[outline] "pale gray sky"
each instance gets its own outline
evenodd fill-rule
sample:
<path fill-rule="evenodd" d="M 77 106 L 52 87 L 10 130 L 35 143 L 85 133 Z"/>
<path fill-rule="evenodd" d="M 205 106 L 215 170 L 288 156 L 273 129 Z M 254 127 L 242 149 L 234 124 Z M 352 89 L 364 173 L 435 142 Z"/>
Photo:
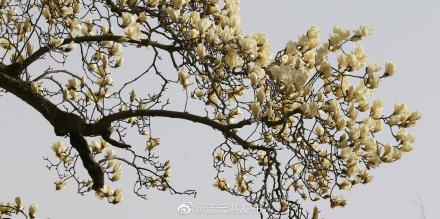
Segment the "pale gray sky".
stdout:
<path fill-rule="evenodd" d="M 410 130 L 417 138 L 413 151 L 394 164 L 384 165 L 372 172 L 375 177 L 371 184 L 358 186 L 348 193 L 349 205 L 343 209 L 330 210 L 327 203 L 320 203 L 323 218 L 330 219 L 338 218 L 377 219 L 410 219 L 421 218 L 421 210 L 412 202 L 418 200 L 418 193 L 422 199 L 428 219 L 440 219 L 439 196 L 440 174 L 438 160 L 440 149 L 438 142 L 439 109 L 438 84 L 440 79 L 438 67 L 440 46 L 440 2 L 435 0 L 401 1 L 396 0 L 380 1 L 332 0 L 301 1 L 291 0 L 241 0 L 241 8 L 242 21 L 245 32 L 267 32 L 274 49 L 279 49 L 290 39 L 296 40 L 299 35 L 304 33 L 309 25 L 316 25 L 321 27 L 324 39 L 335 24 L 348 28 L 355 28 L 361 24 L 368 24 L 374 28 L 374 34 L 363 43 L 370 59 L 382 63 L 391 59 L 398 65 L 398 71 L 395 77 L 385 81 L 375 95 L 384 99 L 386 110 L 390 110 L 396 100 L 405 101 L 411 109 L 416 109 L 423 113 L 423 117 L 416 127 Z M 197 189 L 198 195 L 196 199 L 184 196 L 171 196 L 165 192 L 152 192 L 148 201 L 139 199 L 129 191 L 133 182 L 130 178 L 130 173 L 126 172 L 120 185 L 125 188 L 123 203 L 113 206 L 97 199 L 92 193 L 83 197 L 76 194 L 71 183 L 64 192 L 55 192 L 53 183 L 55 176 L 45 168 L 44 156 L 53 156 L 49 145 L 58 139 L 49 125 L 39 114 L 15 97 L 8 95 L 0 98 L 0 136 L 2 149 L 0 153 L 0 201 L 11 200 L 17 195 L 21 195 L 28 204 L 30 200 L 38 203 L 41 209 L 40 215 L 58 219 L 89 218 L 203 218 L 255 218 L 256 215 L 213 216 L 193 213 L 185 216 L 178 215 L 176 209 L 180 204 L 189 201 L 198 206 L 210 204 L 231 204 L 240 205 L 244 201 L 219 191 L 212 186 L 214 174 L 211 154 L 212 150 L 222 139 L 220 134 L 203 126 L 187 122 L 167 119 L 155 120 L 155 132 L 163 139 L 159 151 L 163 159 L 171 159 L 173 163 L 172 181 L 181 189 Z M 143 148 L 144 141 L 129 142 Z M 127 59 L 136 60 L 137 56 L 126 53 Z"/>

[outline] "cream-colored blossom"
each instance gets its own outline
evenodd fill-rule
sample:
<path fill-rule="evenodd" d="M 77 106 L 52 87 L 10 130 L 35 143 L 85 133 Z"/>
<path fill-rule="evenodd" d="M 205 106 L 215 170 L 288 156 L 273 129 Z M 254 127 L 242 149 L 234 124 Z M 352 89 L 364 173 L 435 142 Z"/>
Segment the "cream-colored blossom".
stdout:
<path fill-rule="evenodd" d="M 251 108 L 252 116 L 256 119 L 258 119 L 260 116 L 261 109 L 260 108 L 260 104 L 259 102 L 255 102 L 251 104 Z"/>
<path fill-rule="evenodd" d="M 60 191 L 64 189 L 66 184 L 67 183 L 63 180 L 58 180 L 56 181 L 55 182 L 55 189 L 58 191 Z"/>
<path fill-rule="evenodd" d="M 38 209 L 38 205 L 34 203 L 31 203 L 29 207 L 29 214 L 30 218 L 36 218 Z"/>
<path fill-rule="evenodd" d="M 132 14 L 128 12 L 123 12 L 122 15 L 122 21 L 121 25 L 124 29 L 125 28 L 131 25 L 136 20 Z"/>
<path fill-rule="evenodd" d="M 50 42 L 50 46 L 51 46 L 55 48 L 56 48 L 62 45 L 64 41 L 64 39 L 56 38 L 52 39 Z"/>
<path fill-rule="evenodd" d="M 183 87 L 185 89 L 192 84 L 188 80 L 189 76 L 184 69 L 184 68 L 180 67 L 182 68 L 179 68 L 178 73 L 178 80 L 179 82 Z"/>
<path fill-rule="evenodd" d="M 355 36 L 359 38 L 363 38 L 367 37 L 372 34 L 372 30 L 373 31 L 371 27 L 367 25 L 363 24 L 358 27 L 358 29 L 355 29 L 354 32 Z M 357 40 L 356 38 L 355 40 Z"/>
<path fill-rule="evenodd" d="M 385 70 L 384 75 L 385 77 L 392 76 L 395 74 L 396 70 L 395 64 L 392 62 L 386 62 L 385 65 Z"/>
<path fill-rule="evenodd" d="M 20 211 L 24 209 L 23 203 L 23 199 L 21 197 L 17 196 L 15 199 L 15 202 L 18 210 L 20 210 Z"/>
<path fill-rule="evenodd" d="M 216 178 L 216 180 L 214 184 L 214 187 L 216 187 L 222 191 L 224 191 L 228 190 L 228 185 L 225 179 L 222 179 Z"/>
<path fill-rule="evenodd" d="M 172 21 L 177 22 L 179 18 L 180 14 L 180 10 L 176 10 L 176 9 L 172 7 L 168 7 L 166 11 L 168 15 L 171 19 Z"/>

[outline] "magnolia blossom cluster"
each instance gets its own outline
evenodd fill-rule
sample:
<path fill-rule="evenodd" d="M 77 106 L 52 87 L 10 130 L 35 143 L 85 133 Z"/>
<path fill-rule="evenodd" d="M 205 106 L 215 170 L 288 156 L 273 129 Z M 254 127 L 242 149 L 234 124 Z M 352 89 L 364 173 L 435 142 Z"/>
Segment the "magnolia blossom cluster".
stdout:
<path fill-rule="evenodd" d="M 257 84 L 249 74 L 249 81 L 254 91 L 254 101 L 249 104 L 249 116 L 262 125 L 263 142 L 260 135 L 250 135 L 250 139 L 255 138 L 254 145 L 261 143 L 294 155 L 286 164 L 287 169 L 274 168 L 275 155 L 263 150 L 247 153 L 237 152 L 230 147 L 222 148 L 222 156 L 230 159 L 217 160 L 216 164 L 220 174 L 225 169 L 236 166 L 241 171 L 250 171 L 249 176 L 259 175 L 254 166 L 244 164 L 245 160 L 254 159 L 261 168 L 257 169 L 262 172 L 268 171 L 281 179 L 272 181 L 283 189 L 276 188 L 272 191 L 281 193 L 279 200 L 266 200 L 270 203 L 278 202 L 280 207 L 272 206 L 274 212 L 284 212 L 292 207 L 286 199 L 287 193 L 292 190 L 300 194 L 302 198 L 316 201 L 329 198 L 331 207 L 344 207 L 348 202 L 344 197 L 336 195 L 335 187 L 347 191 L 357 184 L 368 184 L 372 179 L 369 171 L 385 163 L 390 163 L 401 159 L 403 154 L 411 151 L 415 138 L 407 132 L 407 128 L 412 127 L 421 117 L 419 112 L 409 110 L 406 105 L 400 102 L 396 103 L 391 116 L 383 113 L 383 101 L 379 99 L 369 102 L 374 90 L 379 87 L 382 80 L 395 74 L 396 68 L 393 62 L 386 62 L 384 67 L 368 62 L 367 54 L 358 42 L 371 34 L 371 28 L 362 24 L 358 29 L 352 31 L 336 26 L 327 41 L 321 42 L 319 38 L 320 30 L 313 26 L 295 42 L 289 41 L 284 50 L 278 53 L 271 64 L 262 68 L 263 76 Z M 215 186 L 230 193 L 243 195 L 248 198 L 252 197 L 252 191 L 247 192 L 242 175 L 237 173 L 235 186 L 230 186 L 231 182 L 222 176 L 217 176 Z M 395 142 L 383 143 L 376 137 L 379 132 L 389 131 Z M 229 121 L 229 113 L 218 116 L 224 121 Z M 355 45 L 352 51 L 342 47 L 351 43 Z M 239 153 L 239 162 L 234 155 Z M 287 149 L 282 150 L 281 144 Z M 332 56 L 336 62 L 332 63 Z M 386 124 L 390 128 L 383 128 Z M 266 176 L 264 180 L 271 179 Z"/>
<path fill-rule="evenodd" d="M 121 162 L 118 161 L 116 156 L 116 152 L 112 149 L 107 149 L 105 156 L 105 157 L 107 161 L 106 171 L 108 171 L 108 173 L 112 175 L 110 179 L 112 181 L 117 181 L 121 179 L 122 177 L 122 173 Z"/>
<path fill-rule="evenodd" d="M 160 144 L 160 138 L 151 136 L 147 133 L 144 134 L 150 139 L 147 143 L 145 151 L 147 156 L 136 155 L 135 152 L 130 150 L 136 157 L 131 161 L 117 155 L 116 151 L 110 147 L 108 142 L 101 138 L 98 138 L 92 141 L 89 145 L 93 157 L 98 161 L 99 165 L 103 168 L 105 175 L 111 182 L 115 182 L 121 180 L 123 176 L 122 170 L 123 164 L 137 168 L 139 164 L 136 160 L 138 156 L 143 164 L 154 162 L 150 159 L 157 157 L 153 154 L 153 149 Z M 71 160 L 79 155 L 70 154 L 71 149 L 66 147 L 64 142 L 58 140 L 52 147 L 55 154 L 61 161 L 57 164 L 50 163 L 50 168 L 56 167 L 61 172 L 60 168 L 64 167 L 68 170 L 65 170 L 64 174 L 59 175 L 61 178 L 55 181 L 55 189 L 60 191 L 64 189 L 68 181 L 74 179 L 78 182 L 78 191 L 82 193 L 91 191 L 94 183 L 90 180 L 83 180 L 75 172 L 70 170 L 77 168 Z M 156 163 L 152 170 L 147 170 L 146 168 L 140 167 L 139 174 L 139 183 L 145 184 L 149 187 L 161 190 L 171 189 L 175 192 L 169 183 L 171 172 L 171 161 L 168 160 L 163 163 Z M 96 192 L 98 198 L 107 200 L 113 204 L 118 204 L 122 199 L 122 190 L 120 189 L 112 190 L 109 185 L 105 185 L 104 187 Z"/>
<path fill-rule="evenodd" d="M 221 6 L 220 1 L 209 1 L 205 2 L 191 1 L 183 1 L 183 3 L 174 3 L 167 8 L 167 13 L 169 16 L 172 24 L 183 30 L 183 36 L 188 42 L 188 49 L 194 50 L 193 54 L 196 61 L 201 67 L 193 66 L 186 71 L 179 69 L 178 74 L 179 82 L 185 89 L 194 84 L 199 85 L 193 92 L 196 97 L 200 99 L 204 99 L 207 104 L 214 106 L 218 104 L 219 99 L 229 99 L 238 96 L 242 96 L 244 87 L 243 88 L 232 86 L 228 88 L 220 86 L 219 82 L 224 80 L 229 81 L 232 72 L 240 72 L 244 70 L 251 80 L 253 86 L 259 86 L 264 84 L 265 72 L 264 68 L 270 64 L 272 59 L 271 54 L 271 48 L 268 42 L 266 35 L 262 33 L 258 33 L 247 36 L 242 34 L 240 19 L 238 13 L 238 7 L 239 1 L 233 0 L 228 0 Z M 191 4 L 200 5 L 201 8 L 208 8 L 208 10 L 204 13 L 186 8 L 186 4 Z M 193 75 L 197 75 L 197 79 L 194 83 L 188 79 Z M 205 83 L 209 83 L 211 86 L 201 86 Z"/>
<path fill-rule="evenodd" d="M 14 200 L 14 202 L 12 202 L 0 203 L 0 218 L 9 217 L 15 215 L 22 215 L 26 218 L 30 218 L 33 219 L 37 218 L 38 209 L 38 205 L 34 203 L 31 203 L 28 208 L 28 210 L 25 210 L 24 203 L 23 199 L 19 196 L 17 196 Z"/>
<path fill-rule="evenodd" d="M 65 163 L 69 163 L 72 162 L 72 158 L 68 155 L 70 155 L 70 148 L 67 147 L 64 142 L 60 141 L 58 141 L 52 144 L 52 149 L 56 156 L 59 160 Z"/>
<path fill-rule="evenodd" d="M 122 190 L 120 189 L 113 190 L 106 185 L 98 191 L 96 192 L 96 196 L 101 199 L 102 199 L 106 198 L 109 202 L 113 204 L 117 204 L 121 202 L 122 200 Z"/>

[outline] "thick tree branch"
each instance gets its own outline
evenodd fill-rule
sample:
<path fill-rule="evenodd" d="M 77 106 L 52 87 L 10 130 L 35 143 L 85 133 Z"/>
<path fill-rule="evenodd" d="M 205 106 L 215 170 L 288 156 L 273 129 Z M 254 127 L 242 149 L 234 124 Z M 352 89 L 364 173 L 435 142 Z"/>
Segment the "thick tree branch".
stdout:
<path fill-rule="evenodd" d="M 108 127 L 94 126 L 87 124 L 82 118 L 75 114 L 66 112 L 60 109 L 54 104 L 43 96 L 37 93 L 32 92 L 30 83 L 27 83 L 19 79 L 12 77 L 10 72 L 0 72 L 0 87 L 13 94 L 37 110 L 54 128 L 56 135 L 60 136 L 64 136 L 71 132 L 76 132 L 88 136 L 95 136 L 108 132 Z"/>
<path fill-rule="evenodd" d="M 89 147 L 87 142 L 83 136 L 78 133 L 74 132 L 70 132 L 70 142 L 73 147 L 77 150 L 80 156 L 82 161 L 85 168 L 89 174 L 93 181 L 93 185 L 92 188 L 96 191 L 97 191 L 104 186 L 104 173 L 100 165 L 93 159 L 92 154 Z"/>
<path fill-rule="evenodd" d="M 31 92 L 30 85 L 18 79 L 12 77 L 0 71 L 0 87 L 15 95 L 27 103 L 43 115 L 46 119 L 54 128 L 57 135 L 61 136 L 66 135 L 69 131 L 70 135 L 70 141 L 72 145 L 79 153 L 83 163 L 94 183 L 93 187 L 96 191 L 103 186 L 104 180 L 103 172 L 101 168 L 93 159 L 88 145 L 85 139 L 80 133 L 85 129 L 86 125 L 83 119 L 74 114 L 65 112 L 61 110 L 55 105 L 46 99 L 41 95 Z M 88 129 L 89 134 L 93 133 Z"/>
<path fill-rule="evenodd" d="M 58 111 L 62 111 L 57 108 L 55 104 L 52 103 L 46 99 L 42 96 L 31 91 L 30 84 L 26 83 L 23 81 L 10 76 L 14 73 L 0 71 L 0 87 L 13 94 L 31 106 L 38 111 L 45 117 L 48 122 L 55 126 L 55 117 Z"/>
<path fill-rule="evenodd" d="M 131 117 L 161 117 L 174 118 L 186 120 L 202 124 L 209 126 L 214 129 L 221 131 L 225 136 L 225 137 L 230 138 L 240 145 L 245 149 L 249 149 L 271 151 L 275 149 L 263 146 L 253 145 L 248 142 L 239 136 L 229 127 L 221 124 L 209 118 L 196 115 L 185 112 L 172 111 L 164 110 L 129 110 L 115 113 L 108 115 L 99 120 L 95 125 L 100 126 L 107 126 L 115 121 L 127 119 Z"/>

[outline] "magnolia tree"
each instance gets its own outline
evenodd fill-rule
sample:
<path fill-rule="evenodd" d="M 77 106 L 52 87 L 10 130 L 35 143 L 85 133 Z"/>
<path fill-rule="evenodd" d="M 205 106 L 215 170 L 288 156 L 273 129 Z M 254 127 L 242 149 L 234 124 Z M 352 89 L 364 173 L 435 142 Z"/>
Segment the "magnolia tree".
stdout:
<path fill-rule="evenodd" d="M 242 198 L 259 209 L 261 218 L 318 218 L 316 208 L 313 214 L 304 209 L 304 202 L 327 199 L 331 207 L 344 207 L 348 201 L 340 195 L 340 190 L 350 190 L 353 185 L 369 183 L 372 179 L 370 169 L 399 160 L 404 153 L 411 151 L 415 139 L 405 128 L 412 127 L 421 116 L 417 111 L 410 111 L 402 102 L 395 103 L 394 110 L 388 114 L 382 114 L 383 100 L 370 98 L 382 80 L 395 74 L 395 64 L 387 61 L 383 66 L 367 61 L 367 55 L 359 42 L 371 34 L 371 28 L 365 25 L 349 30 L 336 26 L 328 38 L 320 40 L 320 30 L 313 25 L 295 41 L 290 41 L 279 51 L 273 53 L 265 33 L 244 34 L 242 30 L 238 9 L 238 0 L 0 0 L 0 87 L 4 95 L 14 95 L 35 109 L 50 123 L 60 140 L 51 145 L 56 158 L 47 160 L 49 169 L 57 173 L 56 189 L 61 191 L 67 182 L 76 185 L 78 193 L 95 192 L 98 197 L 116 205 L 122 198 L 121 189 L 113 188 L 112 183 L 121 179 L 123 169 L 135 169 L 134 183 L 133 192 L 142 198 L 152 189 L 187 195 L 195 195 L 195 190 L 178 191 L 170 182 L 171 162 L 160 158 L 155 150 L 161 142 L 159 136 L 151 135 L 153 117 L 164 117 L 191 121 L 215 129 L 225 137 L 213 150 L 214 185 L 220 190 Z M 124 50 L 150 53 L 152 58 L 141 60 L 140 75 L 124 71 Z M 1 215 L 20 214 L 35 218 L 37 206 L 33 204 L 25 211 L 22 199 L 18 196 L 14 202 L 1 204 L 0 211 Z M 187 97 L 183 106 L 176 107 L 169 87 L 180 86 Z M 131 145 L 126 134 L 131 131 L 145 137 L 146 145 Z M 112 79 L 118 71 L 124 72 L 123 80 Z M 162 62 L 169 64 L 175 71 L 163 70 Z M 78 69 L 68 69 L 69 63 L 80 64 Z M 140 83 L 149 89 L 135 89 Z M 379 137 L 392 140 L 385 143 Z M 204 109 L 195 110 L 200 104 Z"/>

